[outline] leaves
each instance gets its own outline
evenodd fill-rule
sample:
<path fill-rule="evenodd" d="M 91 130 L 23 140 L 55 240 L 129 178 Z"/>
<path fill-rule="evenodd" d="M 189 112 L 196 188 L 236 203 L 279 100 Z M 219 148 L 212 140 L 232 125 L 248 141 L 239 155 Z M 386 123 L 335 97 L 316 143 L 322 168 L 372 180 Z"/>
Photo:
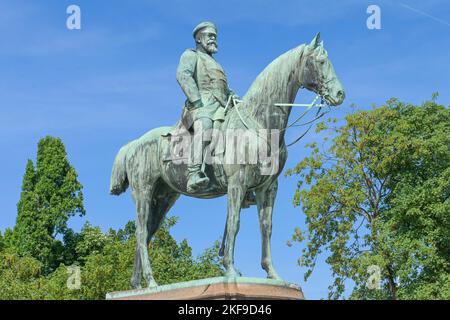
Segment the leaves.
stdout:
<path fill-rule="evenodd" d="M 128 222 L 124 228 L 116 231 L 111 229 L 105 233 L 98 227 L 92 226 L 88 221 L 78 233 L 67 227 L 68 220 L 75 215 L 84 215 L 82 186 L 78 180 L 76 172 L 68 161 L 65 149 L 61 139 L 46 137 L 39 142 L 36 166 L 28 160 L 23 180 L 21 197 L 18 204 L 18 213 L 14 230 L 6 229 L 3 236 L 0 232 L 0 299 L 104 299 L 107 292 L 131 289 L 130 281 L 133 269 L 136 244 L 135 234 L 136 228 L 134 221 Z M 172 237 L 169 231 L 177 222 L 177 218 L 171 217 L 165 220 L 148 247 L 156 280 L 162 284 L 212 277 L 223 275 L 218 241 L 197 258 L 192 256 L 192 249 L 185 239 L 180 244 Z M 81 283 L 80 289 L 69 289 L 67 283 L 71 275 L 67 268 L 71 265 L 80 267 Z"/>
<path fill-rule="evenodd" d="M 360 111 L 347 116 L 343 126 L 328 129 L 321 123 L 318 131 L 327 130 L 332 140 L 327 150 L 319 150 L 315 144 L 309 145 L 311 155 L 300 161 L 295 168 L 288 170 L 287 175 L 296 175 L 300 179 L 293 200 L 295 206 L 301 206 L 309 230 L 294 234 L 293 240 L 302 242 L 306 239 L 297 234 L 305 234 L 307 242 L 298 263 L 307 269 L 305 276 L 306 281 L 314 269 L 316 258 L 324 251 L 327 255 L 326 262 L 331 266 L 334 281 L 330 286 L 330 299 L 343 297 L 346 279 L 351 279 L 355 284 L 351 298 L 365 299 L 398 298 L 430 298 L 449 297 L 449 286 L 448 277 L 450 273 L 450 216 L 449 194 L 450 190 L 450 114 L 449 110 L 435 103 L 435 98 L 419 106 L 402 103 L 393 98 L 383 106 L 367 111 Z M 372 264 L 381 267 L 381 290 L 368 290 L 367 285 L 367 270 Z"/>
<path fill-rule="evenodd" d="M 104 299 L 107 292 L 126 290 L 130 289 L 130 279 L 132 274 L 136 242 L 134 235 L 126 239 L 116 235 L 125 231 L 102 233 L 99 227 L 94 227 L 87 222 L 79 234 L 73 236 L 78 257 L 74 264 L 80 266 L 81 285 L 79 290 L 68 289 L 67 282 L 70 274 L 66 265 L 62 264 L 52 272 L 47 275 L 43 273 L 42 265 L 38 260 L 31 257 L 22 257 L 15 253 L 0 252 L 0 299 Z M 219 248 L 219 241 L 197 258 L 192 257 L 192 250 L 185 239 L 178 244 L 168 231 L 176 222 L 176 218 L 171 217 L 164 223 L 149 247 L 149 252 L 155 277 L 160 285 L 224 275 L 218 254 Z M 124 229 L 133 229 L 134 222 L 129 221 Z"/>
<path fill-rule="evenodd" d="M 63 235 L 68 232 L 67 223 L 70 216 L 77 214 L 84 215 L 85 211 L 83 204 L 82 185 L 78 182 L 75 170 L 68 161 L 64 145 L 60 139 L 48 136 L 39 141 L 37 156 L 36 168 L 31 160 L 28 160 L 23 180 L 21 197 L 18 203 L 18 213 L 13 236 L 13 245 L 20 255 L 34 257 L 43 263 L 45 273 L 52 272 L 64 259 L 64 251 L 61 241 L 56 240 L 57 235 Z"/>

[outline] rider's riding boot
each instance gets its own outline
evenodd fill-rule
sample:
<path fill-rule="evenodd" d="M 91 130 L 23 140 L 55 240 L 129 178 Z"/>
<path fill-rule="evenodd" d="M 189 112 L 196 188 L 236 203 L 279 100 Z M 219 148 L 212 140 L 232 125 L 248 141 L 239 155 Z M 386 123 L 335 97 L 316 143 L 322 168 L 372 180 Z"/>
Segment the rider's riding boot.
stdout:
<path fill-rule="evenodd" d="M 194 165 L 189 165 L 188 168 L 188 174 L 187 191 L 188 193 L 192 193 L 204 188 L 208 185 L 209 181 L 209 179 L 201 170 L 201 164 L 196 164 Z"/>

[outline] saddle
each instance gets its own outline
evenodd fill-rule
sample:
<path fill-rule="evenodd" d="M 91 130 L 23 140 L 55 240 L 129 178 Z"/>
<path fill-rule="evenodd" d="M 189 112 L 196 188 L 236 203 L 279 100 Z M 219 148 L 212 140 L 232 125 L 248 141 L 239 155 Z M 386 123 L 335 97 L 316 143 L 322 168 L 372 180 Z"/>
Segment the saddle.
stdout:
<path fill-rule="evenodd" d="M 169 146 L 164 154 L 163 161 L 170 161 L 174 160 L 174 155 L 181 160 L 187 160 L 190 155 L 189 152 L 182 152 L 187 147 L 183 145 L 183 138 L 189 138 L 191 142 L 193 138 L 193 131 L 192 127 L 188 129 L 186 127 L 180 119 L 169 131 L 160 135 L 168 142 Z M 181 152 L 177 152 L 178 149 Z"/>
<path fill-rule="evenodd" d="M 174 150 L 177 155 L 182 158 L 179 160 L 185 159 L 190 154 L 180 154 L 178 155 L 176 150 L 184 149 L 187 146 L 182 146 L 183 138 L 187 138 L 191 140 L 188 141 L 192 141 L 194 132 L 193 127 L 193 123 L 194 123 L 191 112 L 190 113 L 187 99 L 182 112 L 181 119 L 167 132 L 161 135 L 163 137 L 167 139 L 171 146 L 167 151 L 164 160 L 170 161 L 171 153 L 173 157 Z M 227 114 L 219 130 L 221 130 L 227 122 L 229 113 Z"/>
<path fill-rule="evenodd" d="M 176 165 L 178 173 L 182 175 L 185 171 L 179 166 L 175 164 L 187 164 L 190 156 L 190 149 L 187 144 L 191 142 L 193 138 L 193 125 L 188 129 L 183 120 L 179 120 L 171 129 L 161 135 L 165 141 L 163 149 L 163 161 L 165 166 L 169 166 L 173 168 Z M 219 164 L 217 165 L 207 164 L 204 161 L 202 169 L 210 179 L 210 184 L 204 192 L 213 189 L 219 188 L 226 191 L 226 177 L 223 166 Z M 242 208 L 247 208 L 257 203 L 253 192 L 248 192 L 245 197 L 242 204 Z M 219 130 L 227 126 L 229 113 Z M 220 152 L 225 152 L 225 144 Z M 183 178 L 179 176 L 177 178 L 183 180 Z"/>

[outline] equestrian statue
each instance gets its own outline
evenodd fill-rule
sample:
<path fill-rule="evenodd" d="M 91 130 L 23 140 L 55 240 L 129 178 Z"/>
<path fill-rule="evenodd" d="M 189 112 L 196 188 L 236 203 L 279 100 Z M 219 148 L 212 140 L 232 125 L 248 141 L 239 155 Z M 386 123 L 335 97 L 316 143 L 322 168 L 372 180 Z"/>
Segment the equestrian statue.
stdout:
<path fill-rule="evenodd" d="M 136 247 L 133 273 L 131 283 L 133 288 L 140 288 L 142 274 L 148 287 L 156 287 L 148 252 L 148 244 L 168 212 L 180 195 L 206 199 L 228 195 L 227 216 L 221 252 L 226 277 L 240 277 L 234 263 L 235 238 L 239 229 L 241 208 L 256 204 L 258 212 L 262 239 L 262 267 L 267 273 L 268 278 L 281 280 L 274 267 L 271 254 L 272 215 L 278 184 L 278 178 L 287 160 L 287 147 L 284 138 L 289 116 L 299 89 L 304 88 L 317 94 L 328 107 L 340 105 L 344 101 L 345 93 L 325 50 L 319 32 L 309 44 L 302 44 L 286 52 L 274 60 L 259 74 L 242 100 L 229 88 L 225 72 L 213 56 L 218 51 L 216 26 L 211 22 L 201 22 L 193 31 L 196 49 L 188 49 L 182 54 L 177 71 L 177 80 L 186 96 L 181 118 L 174 126 L 156 128 L 123 146 L 116 156 L 113 166 L 110 187 L 110 194 L 119 195 L 130 186 L 137 213 L 136 226 Z M 241 161 L 250 154 L 254 155 L 252 161 Z M 249 150 L 259 150 L 253 153 Z"/>

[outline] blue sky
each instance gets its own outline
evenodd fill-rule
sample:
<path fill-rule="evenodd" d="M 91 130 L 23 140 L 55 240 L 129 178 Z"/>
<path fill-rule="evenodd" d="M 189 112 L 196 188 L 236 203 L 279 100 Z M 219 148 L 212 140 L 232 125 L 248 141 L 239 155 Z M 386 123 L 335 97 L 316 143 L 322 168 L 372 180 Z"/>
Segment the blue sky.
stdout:
<path fill-rule="evenodd" d="M 104 230 L 121 227 L 135 216 L 130 193 L 115 198 L 108 194 L 111 166 L 116 153 L 123 144 L 138 137 L 152 128 L 176 123 L 185 97 L 174 78 L 180 54 L 194 43 L 190 33 L 196 24 L 204 20 L 216 21 L 219 32 L 219 52 L 216 57 L 226 71 L 231 89 L 243 96 L 253 80 L 271 60 L 294 46 L 307 42 L 319 31 L 338 75 L 346 90 L 347 100 L 331 114 L 342 119 L 353 103 L 364 109 L 393 97 L 409 102 L 420 103 L 430 98 L 434 91 L 440 92 L 438 102 L 449 106 L 450 96 L 450 3 L 444 0 L 418 1 L 363 0 L 323 1 L 162 1 L 138 0 L 129 1 L 55 0 L 1 0 L 0 5 L 0 139 L 1 204 L 0 230 L 14 226 L 21 182 L 27 158 L 35 159 L 38 140 L 46 135 L 61 137 L 66 146 L 70 161 L 75 167 L 84 186 L 86 217 L 72 219 L 71 226 L 78 231 L 87 219 Z M 309 282 L 303 283 L 303 270 L 296 263 L 300 253 L 301 245 L 286 246 L 296 226 L 304 227 L 304 217 L 300 209 L 291 205 L 296 179 L 282 176 L 275 208 L 272 242 L 274 262 L 280 275 L 289 281 L 300 284 L 308 299 L 327 298 L 327 288 L 331 281 L 329 268 L 321 258 Z M 221 237 L 226 215 L 226 197 L 207 201 L 182 197 L 169 214 L 181 217 L 173 232 L 177 240 L 187 238 L 196 255 Z M 256 208 L 243 210 L 236 250 L 236 264 L 245 276 L 265 277 L 260 267 L 260 239 Z M 289 149 L 288 169 L 305 156 L 304 142 L 321 141 L 321 137 L 311 132 L 300 143 Z M 72 4 L 80 5 L 82 14 L 82 30 L 66 29 L 66 8 Z M 366 28 L 367 8 L 371 3 L 381 7 L 381 30 L 370 30 Z M 296 103 L 309 102 L 314 95 L 300 91 Z M 293 140 L 300 132 L 293 130 L 287 133 L 287 141 Z"/>

